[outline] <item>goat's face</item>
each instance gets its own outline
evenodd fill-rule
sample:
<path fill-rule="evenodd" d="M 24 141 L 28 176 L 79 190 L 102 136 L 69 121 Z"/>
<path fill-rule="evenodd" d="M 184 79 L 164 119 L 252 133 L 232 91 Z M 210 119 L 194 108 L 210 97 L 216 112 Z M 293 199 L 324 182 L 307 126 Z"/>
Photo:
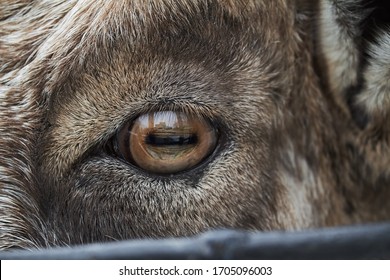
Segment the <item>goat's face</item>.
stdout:
<path fill-rule="evenodd" d="M 308 10 L 325 14 L 330 6 L 308 4 L 303 1 L 254 1 L 242 3 L 226 1 L 167 1 L 147 2 L 141 1 L 91 1 L 87 2 L 37 1 L 30 4 L 10 5 L 0 15 L 1 90 L 0 151 L 0 217 L 1 248 L 45 246 L 131 238 L 190 235 L 211 228 L 223 227 L 261 230 L 306 228 L 385 219 L 390 215 L 389 208 L 377 205 L 389 197 L 387 170 L 386 160 L 379 164 L 372 160 L 378 150 L 367 148 L 371 129 L 361 129 L 356 125 L 342 92 L 356 84 L 353 73 L 344 84 L 345 77 L 330 79 L 333 69 L 341 70 L 345 62 L 329 57 L 326 30 L 319 28 L 319 39 L 306 26 L 313 21 L 304 13 Z M 313 52 L 322 47 L 322 55 L 313 62 Z M 323 72 L 331 73 L 317 76 L 314 65 Z M 334 28 L 342 29 L 334 20 Z M 351 53 L 346 59 L 354 59 Z"/>

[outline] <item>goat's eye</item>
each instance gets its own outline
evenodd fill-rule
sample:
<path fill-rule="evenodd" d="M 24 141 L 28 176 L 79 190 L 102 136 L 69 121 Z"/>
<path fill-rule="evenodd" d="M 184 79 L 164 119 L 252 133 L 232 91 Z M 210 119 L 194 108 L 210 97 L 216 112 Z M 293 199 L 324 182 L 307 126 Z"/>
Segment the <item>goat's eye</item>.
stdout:
<path fill-rule="evenodd" d="M 119 132 L 116 140 L 119 153 L 128 161 L 149 172 L 164 174 L 175 173 L 187 170 L 202 162 L 215 149 L 217 142 L 217 136 L 216 129 L 205 118 L 180 112 L 166 111 L 154 112 L 139 116 L 133 123 L 126 124 Z"/>

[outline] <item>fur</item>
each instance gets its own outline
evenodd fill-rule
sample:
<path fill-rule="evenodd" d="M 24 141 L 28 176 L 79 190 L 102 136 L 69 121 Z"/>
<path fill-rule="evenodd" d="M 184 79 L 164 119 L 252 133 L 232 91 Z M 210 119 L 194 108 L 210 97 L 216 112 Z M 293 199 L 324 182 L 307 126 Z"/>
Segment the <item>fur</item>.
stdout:
<path fill-rule="evenodd" d="M 207 0 L 121 1 L 5 0 L 0 6 L 0 249 L 46 247 L 135 238 L 191 235 L 213 228 L 236 228 L 252 230 L 293 230 L 387 220 L 390 216 L 389 160 L 388 124 L 389 102 L 389 29 L 376 30 L 363 26 L 372 8 L 366 8 L 363 2 L 322 0 L 314 1 L 297 0 L 251 1 Z M 199 166 L 185 172 L 165 176 L 151 174 L 124 161 L 113 152 L 112 144 L 118 129 L 141 114 L 166 110 L 179 110 L 209 118 L 219 127 L 220 139 L 215 153 Z M 362 126 L 356 119 L 356 110 L 368 118 Z M 375 40 L 365 45 L 365 34 L 376 32 Z"/>

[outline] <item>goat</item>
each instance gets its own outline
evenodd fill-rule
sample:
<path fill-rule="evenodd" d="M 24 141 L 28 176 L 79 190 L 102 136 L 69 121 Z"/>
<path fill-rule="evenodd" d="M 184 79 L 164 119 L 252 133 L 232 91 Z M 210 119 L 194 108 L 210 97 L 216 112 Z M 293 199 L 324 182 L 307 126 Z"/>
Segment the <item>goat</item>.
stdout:
<path fill-rule="evenodd" d="M 250 230 L 294 230 L 381 221 L 390 218 L 390 155 L 388 118 L 390 110 L 390 34 L 388 20 L 380 11 L 390 7 L 383 1 L 358 1 L 252 0 L 248 1 L 212 0 L 124 0 L 120 1 L 84 0 L 3 0 L 0 4 L 0 249 L 46 247 L 146 237 L 188 236 L 213 228 L 236 228 Z"/>

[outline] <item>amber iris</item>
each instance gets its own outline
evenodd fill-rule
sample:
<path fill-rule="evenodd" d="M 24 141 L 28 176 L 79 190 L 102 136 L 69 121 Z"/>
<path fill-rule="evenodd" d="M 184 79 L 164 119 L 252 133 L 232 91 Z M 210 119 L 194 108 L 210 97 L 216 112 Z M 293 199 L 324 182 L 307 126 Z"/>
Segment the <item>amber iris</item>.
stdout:
<path fill-rule="evenodd" d="M 126 160 L 149 172 L 164 174 L 175 173 L 188 170 L 202 162 L 216 147 L 217 139 L 216 129 L 205 118 L 188 114 L 183 112 L 165 111 L 153 112 L 139 116 L 135 121 L 124 126 L 118 134 L 117 140 L 119 151 Z"/>

